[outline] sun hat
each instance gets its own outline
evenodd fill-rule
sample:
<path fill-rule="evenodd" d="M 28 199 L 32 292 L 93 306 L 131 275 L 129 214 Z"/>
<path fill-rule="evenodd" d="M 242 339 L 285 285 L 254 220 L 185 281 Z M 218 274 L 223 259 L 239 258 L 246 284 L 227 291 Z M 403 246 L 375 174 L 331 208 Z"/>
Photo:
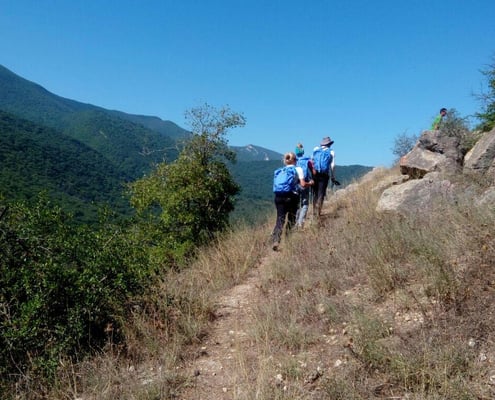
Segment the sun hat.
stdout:
<path fill-rule="evenodd" d="M 331 146 L 334 142 L 329 136 L 323 138 L 320 144 L 320 146 Z"/>

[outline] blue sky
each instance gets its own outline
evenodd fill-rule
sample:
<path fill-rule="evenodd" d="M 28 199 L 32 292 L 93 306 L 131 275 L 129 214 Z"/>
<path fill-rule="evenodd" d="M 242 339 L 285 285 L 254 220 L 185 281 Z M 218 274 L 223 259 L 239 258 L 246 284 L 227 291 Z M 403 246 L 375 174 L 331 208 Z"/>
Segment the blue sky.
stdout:
<path fill-rule="evenodd" d="M 303 1 L 235 0 L 0 0 L 0 63 L 17 74 L 61 96 L 111 109 L 137 114 L 154 115 L 188 128 L 183 112 L 206 103 L 218 107 L 226 105 L 245 116 L 248 124 L 229 133 L 229 144 L 238 146 L 253 144 L 283 153 L 292 150 L 300 140 L 308 150 L 329 134 L 335 141 L 336 164 L 343 165 L 391 166 L 394 157 L 391 150 L 395 138 L 401 133 L 418 134 L 428 128 L 441 107 L 455 108 L 461 116 L 470 116 L 481 107 L 473 94 L 482 91 L 484 79 L 480 71 L 495 60 L 495 1 L 379 0 L 307 0 Z"/>

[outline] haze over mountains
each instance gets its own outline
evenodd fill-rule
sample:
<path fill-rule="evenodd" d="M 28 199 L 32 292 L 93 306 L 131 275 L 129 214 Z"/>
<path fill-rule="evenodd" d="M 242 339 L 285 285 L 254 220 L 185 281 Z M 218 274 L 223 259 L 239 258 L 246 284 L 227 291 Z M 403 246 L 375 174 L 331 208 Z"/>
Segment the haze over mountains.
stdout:
<path fill-rule="evenodd" d="M 50 92 L 36 83 L 29 81 L 0 65 L 0 152 L 2 170 L 0 176 L 0 194 L 9 199 L 28 199 L 41 190 L 46 190 L 54 198 L 85 219 L 91 219 L 98 204 L 107 203 L 123 212 L 130 211 L 122 194 L 125 183 L 143 176 L 157 163 L 164 161 L 173 161 L 179 153 L 182 141 L 191 133 L 171 121 L 165 121 L 155 116 L 135 115 L 96 106 L 61 97 Z M 240 197 L 240 208 L 249 213 L 245 206 L 249 203 L 252 210 L 263 208 L 271 201 L 271 178 L 273 169 L 280 165 L 282 154 L 253 145 L 232 148 L 237 154 L 238 163 L 232 167 L 232 171 L 243 190 Z M 260 180 L 268 183 L 260 188 Z"/>

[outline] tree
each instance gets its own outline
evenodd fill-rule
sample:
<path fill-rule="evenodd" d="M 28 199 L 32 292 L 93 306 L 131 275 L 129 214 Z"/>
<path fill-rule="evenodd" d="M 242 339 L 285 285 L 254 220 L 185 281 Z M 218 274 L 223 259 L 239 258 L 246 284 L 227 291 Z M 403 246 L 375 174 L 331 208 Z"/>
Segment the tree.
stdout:
<path fill-rule="evenodd" d="M 480 130 L 484 132 L 489 131 L 495 127 L 495 57 L 494 55 L 492 63 L 487 66 L 487 69 L 481 71 L 485 77 L 487 82 L 488 87 L 486 92 L 475 95 L 481 103 L 482 107 L 482 111 L 474 115 L 480 120 L 480 124 L 476 127 Z"/>
<path fill-rule="evenodd" d="M 408 135 L 405 131 L 397 136 L 394 140 L 394 145 L 392 149 L 392 152 L 396 158 L 396 163 L 403 156 L 410 152 L 414 146 L 418 139 L 418 135 Z"/>
<path fill-rule="evenodd" d="M 456 137 L 462 140 L 471 133 L 468 126 L 468 117 L 461 117 L 457 110 L 454 108 L 450 108 L 441 123 L 439 129 L 441 134 L 451 137 Z"/>
<path fill-rule="evenodd" d="M 146 239 L 155 249 L 155 255 L 163 259 L 171 257 L 177 259 L 189 254 L 194 247 L 206 243 L 214 237 L 215 233 L 222 231 L 228 226 L 229 214 L 234 210 L 234 200 L 240 189 L 233 179 L 226 165 L 227 161 L 235 162 L 235 153 L 228 148 L 226 134 L 231 129 L 245 125 L 245 119 L 241 114 L 234 112 L 227 107 L 218 109 L 206 104 L 186 112 L 186 117 L 191 127 L 192 137 L 186 141 L 177 160 L 169 164 L 165 163 L 158 164 L 151 174 L 131 184 L 131 203 L 141 216 L 146 216 Z"/>

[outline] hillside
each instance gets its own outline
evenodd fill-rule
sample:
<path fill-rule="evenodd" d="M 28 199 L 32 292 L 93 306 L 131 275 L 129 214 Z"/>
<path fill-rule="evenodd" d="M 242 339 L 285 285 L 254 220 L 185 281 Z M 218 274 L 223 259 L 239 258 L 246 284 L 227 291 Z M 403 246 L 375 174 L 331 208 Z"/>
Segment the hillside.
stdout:
<path fill-rule="evenodd" d="M 241 193 L 233 217 L 235 219 L 243 219 L 251 223 L 259 222 L 265 219 L 273 210 L 273 193 L 272 189 L 273 175 L 274 171 L 282 165 L 282 155 L 275 160 L 261 161 L 240 161 L 230 166 L 230 168 L 235 179 L 241 186 Z M 356 165 L 349 166 L 336 166 L 335 171 L 337 178 L 343 187 L 358 179 L 371 170 L 371 167 Z"/>
<path fill-rule="evenodd" d="M 231 149 L 235 151 L 237 156 L 237 161 L 241 162 L 254 161 L 279 161 L 283 159 L 283 155 L 279 153 L 257 146 L 252 145 L 245 146 L 231 146 Z"/>
<path fill-rule="evenodd" d="M 18 76 L 4 67 L 0 65 L 0 110 L 8 112 L 38 124 L 56 129 L 78 140 L 99 152 L 111 162 L 125 174 L 136 178 L 147 172 L 152 164 L 167 159 L 175 159 L 177 155 L 176 139 L 186 136 L 188 132 L 169 121 L 163 121 L 156 117 L 139 116 L 110 110 L 64 98 L 54 94 L 37 84 Z"/>
<path fill-rule="evenodd" d="M 400 172 L 396 169 L 375 170 L 348 189 L 338 191 L 327 199 L 320 222 L 309 219 L 307 228 L 286 238 L 280 251 L 274 252 L 266 244 L 274 220 L 270 218 L 254 228 L 235 230 L 207 248 L 184 270 L 168 272 L 150 293 L 146 312 L 138 307 L 126 324 L 127 349 L 115 351 L 111 345 L 105 352 L 79 363 L 61 363 L 56 387 L 46 394 L 53 399 L 73 398 L 102 400 L 144 398 L 197 400 L 266 399 L 319 399 L 323 400 L 410 399 L 488 400 L 494 397 L 495 333 L 495 257 L 493 208 L 467 202 L 440 204 L 438 210 L 404 215 L 377 212 L 376 207 L 386 188 L 399 180 Z M 461 192 L 473 182 L 456 176 Z"/>
<path fill-rule="evenodd" d="M 4 148 L 4 157 L 17 160 L 17 169 L 28 171 L 31 176 L 41 175 L 45 177 L 34 182 L 18 179 L 16 185 L 6 182 L 3 191 L 11 198 L 33 198 L 38 190 L 54 191 L 53 198 L 65 197 L 63 204 L 71 204 L 69 210 L 84 214 L 86 205 L 92 208 L 95 194 L 113 204 L 120 204 L 119 209 L 128 210 L 122 204 L 121 190 L 123 183 L 139 178 L 151 170 L 155 164 L 164 161 L 170 162 L 176 159 L 183 139 L 188 138 L 189 132 L 170 121 L 164 121 L 156 117 L 130 114 L 64 98 L 54 94 L 37 84 L 29 81 L 0 66 L 0 109 L 14 117 L 30 121 L 32 125 L 22 130 L 26 139 L 30 132 L 38 131 L 43 134 L 37 136 L 35 141 L 26 141 L 24 149 L 10 146 Z M 272 180 L 273 170 L 280 166 L 281 154 L 255 145 L 231 147 L 236 152 L 238 162 L 230 166 L 230 170 L 242 188 L 233 217 L 235 221 L 242 220 L 249 223 L 260 222 L 272 209 Z M 74 155 L 64 143 L 69 137 L 79 142 L 82 147 L 93 150 L 91 157 L 99 157 L 102 161 L 96 164 L 93 160 L 79 161 L 79 165 L 92 164 L 93 168 L 83 168 L 77 173 L 78 189 L 77 201 L 65 198 L 72 193 L 67 192 L 62 196 L 58 190 L 60 176 L 36 170 L 37 166 L 43 167 L 44 163 L 36 162 L 23 166 L 27 160 L 23 153 L 37 153 L 42 145 L 57 148 L 59 160 L 72 160 Z M 368 171 L 371 167 L 357 166 L 337 166 L 337 176 L 344 185 Z M 10 167 L 0 171 L 0 181 L 11 182 L 14 175 Z M 102 176 L 108 173 L 111 184 L 102 184 L 91 175 Z M 5 133 L 12 134 L 9 127 L 4 125 Z M 68 175 L 75 171 L 70 167 Z M 80 159 L 87 153 L 82 151 Z M 88 194 L 82 193 L 84 187 Z M 52 159 L 52 163 L 60 162 Z"/>
<path fill-rule="evenodd" d="M 0 109 L 20 115 L 29 120 L 57 128 L 63 128 L 68 115 L 82 111 L 100 111 L 145 127 L 153 131 L 174 139 L 179 139 L 188 136 L 189 132 L 171 121 L 166 121 L 154 116 L 135 115 L 113 110 L 109 110 L 93 105 L 61 97 L 50 92 L 36 83 L 29 81 L 0 65 Z"/>
<path fill-rule="evenodd" d="M 31 200 L 40 192 L 47 192 L 51 199 L 62 205 L 66 210 L 74 213 L 78 219 L 83 221 L 96 220 L 96 210 L 98 205 L 109 204 L 115 211 L 126 214 L 130 212 L 129 207 L 123 196 L 123 183 L 130 179 L 99 153 L 87 146 L 51 128 L 43 127 L 10 114 L 0 111 L 0 163 L 2 167 L 0 175 L 0 195 L 8 199 Z"/>

